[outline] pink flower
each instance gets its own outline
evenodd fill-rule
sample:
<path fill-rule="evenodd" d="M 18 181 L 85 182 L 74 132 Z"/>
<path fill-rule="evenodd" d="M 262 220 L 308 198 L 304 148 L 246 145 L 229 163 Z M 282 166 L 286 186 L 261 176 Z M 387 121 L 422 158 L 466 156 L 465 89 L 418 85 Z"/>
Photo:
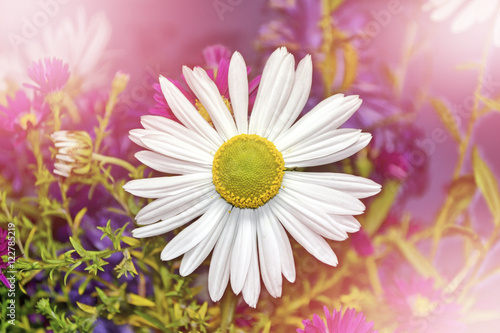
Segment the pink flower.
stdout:
<path fill-rule="evenodd" d="M 398 325 L 395 332 L 399 333 L 438 332 L 452 332 L 457 333 L 464 332 L 466 326 L 461 321 L 461 306 L 455 302 L 456 296 L 447 293 L 439 289 L 435 289 L 433 280 L 417 277 L 409 280 L 396 280 L 394 284 L 386 288 L 386 293 L 385 297 L 387 302 L 394 311 L 394 315 Z"/>
<path fill-rule="evenodd" d="M 32 88 L 45 94 L 61 90 L 67 82 L 70 74 L 68 68 L 68 64 L 63 63 L 62 60 L 54 58 L 46 58 L 33 63 L 28 69 L 28 76 L 38 85 L 25 84 L 26 87 Z"/>
<path fill-rule="evenodd" d="M 32 101 L 27 96 L 24 91 L 17 91 L 13 98 L 8 96 L 7 97 L 7 105 L 5 106 L 0 105 L 0 134 L 4 133 L 8 136 L 10 136 L 14 133 L 16 138 L 16 142 L 18 142 L 24 138 L 28 130 L 37 126 L 43 120 L 50 110 L 44 105 L 42 96 L 36 93 Z"/>
<path fill-rule="evenodd" d="M 358 232 L 352 234 L 351 237 L 351 243 L 353 246 L 357 254 L 363 257 L 367 257 L 373 254 L 374 252 L 374 248 L 370 237 L 362 227 Z"/>
<path fill-rule="evenodd" d="M 316 314 L 314 314 L 312 322 L 308 319 L 303 321 L 304 329 L 297 329 L 297 333 L 377 333 L 378 331 L 373 329 L 373 322 L 367 322 L 365 316 L 361 313 L 356 313 L 356 309 L 347 309 L 343 315 L 341 308 L 338 312 L 335 308 L 330 316 L 329 309 L 325 306 L 323 307 L 326 319 L 326 326 L 324 321 Z"/>
<path fill-rule="evenodd" d="M 230 54 L 229 50 L 221 45 L 214 45 L 204 49 L 203 54 L 208 67 L 207 74 L 215 83 L 221 95 L 226 102 L 230 103 L 228 87 L 228 79 L 229 61 Z M 148 111 L 153 114 L 165 116 L 171 119 L 176 119 L 163 95 L 159 82 L 152 85 L 156 92 L 154 96 L 156 103 L 154 107 Z M 195 95 L 189 90 L 184 89 L 182 84 L 177 81 L 172 79 L 167 79 L 175 85 L 198 110 L 208 122 L 210 120 L 202 105 L 197 100 Z M 260 75 L 249 82 L 249 109 L 251 109 L 255 100 L 260 79 Z M 251 68 L 247 66 L 247 72 L 250 74 Z"/>

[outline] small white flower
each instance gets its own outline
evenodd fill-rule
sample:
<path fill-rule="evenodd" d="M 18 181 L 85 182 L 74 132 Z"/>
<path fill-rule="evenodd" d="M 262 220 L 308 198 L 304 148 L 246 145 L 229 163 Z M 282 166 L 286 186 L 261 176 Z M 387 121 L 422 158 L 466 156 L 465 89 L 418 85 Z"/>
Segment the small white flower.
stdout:
<path fill-rule="evenodd" d="M 451 29 L 453 33 L 460 33 L 472 28 L 475 24 L 479 24 L 489 19 L 494 16 L 494 42 L 495 46 L 500 47 L 500 2 L 497 0 L 429 0 L 424 4 L 423 9 L 427 11 L 431 11 L 431 19 L 434 21 L 440 22 L 449 18 L 455 13 L 456 13 L 452 20 Z"/>
<path fill-rule="evenodd" d="M 221 298 L 229 281 L 235 294 L 241 293 L 248 304 L 255 308 L 260 294 L 260 275 L 271 296 L 280 297 L 282 290 L 282 275 L 292 283 L 296 276 L 292 250 L 286 231 L 320 261 L 335 267 L 338 262 L 336 256 L 324 238 L 340 241 L 347 238 L 347 232 L 357 232 L 361 225 L 352 215 L 362 214 L 366 206 L 358 199 L 372 196 L 380 191 L 380 186 L 370 180 L 346 174 L 291 171 L 297 167 L 307 167 L 332 163 L 353 155 L 368 144 L 372 136 L 355 129 L 337 129 L 360 107 L 361 101 L 357 96 L 345 97 L 339 94 L 326 99 L 296 122 L 310 94 L 312 79 L 312 64 L 310 55 L 301 60 L 296 70 L 293 56 L 281 47 L 272 54 L 266 64 L 252 112 L 248 116 L 248 81 L 246 64 L 238 51 L 233 54 L 229 69 L 229 92 L 233 116 L 220 95 L 215 84 L 201 68 L 183 68 L 183 74 L 190 88 L 209 113 L 215 128 L 209 125 L 177 87 L 164 77 L 160 77 L 161 88 L 169 105 L 182 124 L 160 116 L 145 116 L 141 118 L 144 129 L 131 130 L 130 138 L 146 149 L 135 155 L 141 162 L 158 171 L 178 175 L 129 181 L 124 187 L 128 192 L 141 197 L 157 199 L 143 208 L 136 216 L 137 223 L 144 226 L 133 231 L 134 237 L 148 237 L 166 233 L 195 220 L 166 245 L 161 254 L 162 260 L 171 260 L 184 254 L 179 273 L 184 276 L 191 274 L 213 250 L 209 273 L 209 294 L 215 302 Z"/>

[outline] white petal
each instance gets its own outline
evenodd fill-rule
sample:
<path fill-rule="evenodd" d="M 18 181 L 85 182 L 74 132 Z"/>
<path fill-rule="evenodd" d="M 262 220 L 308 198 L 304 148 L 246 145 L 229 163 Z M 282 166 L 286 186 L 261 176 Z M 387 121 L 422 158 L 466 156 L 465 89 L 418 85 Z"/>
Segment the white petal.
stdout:
<path fill-rule="evenodd" d="M 186 276 L 192 273 L 207 257 L 212 250 L 215 244 L 219 238 L 223 229 L 226 225 L 229 215 L 229 213 L 226 213 L 221 220 L 210 233 L 207 237 L 203 239 L 200 243 L 190 250 L 186 252 L 182 259 L 179 271 L 181 276 Z"/>
<path fill-rule="evenodd" d="M 495 18 L 494 29 L 494 37 L 493 35 L 494 40 L 494 44 L 496 47 L 500 47 L 500 13 L 497 13 Z"/>
<path fill-rule="evenodd" d="M 210 206 L 212 206 L 215 200 L 220 200 L 217 198 L 209 197 L 204 199 L 204 200 L 194 204 L 191 204 L 187 209 L 176 215 L 154 224 L 132 230 L 132 235 L 137 238 L 142 238 L 155 236 L 163 234 L 171 231 L 191 221 L 195 218 L 203 214 L 207 211 Z"/>
<path fill-rule="evenodd" d="M 222 233 L 217 242 L 213 252 L 209 270 L 208 284 L 210 297 L 215 302 L 219 301 L 223 295 L 229 280 L 230 272 L 231 252 L 236 236 L 237 228 L 237 222 L 239 218 L 240 209 L 233 209 L 223 230 Z"/>
<path fill-rule="evenodd" d="M 273 211 L 287 231 L 291 234 L 292 237 L 317 259 L 331 266 L 336 266 L 338 262 L 336 255 L 326 241 L 316 233 L 312 231 L 302 223 L 284 208 L 278 204 L 274 198 L 267 203 Z"/>
<path fill-rule="evenodd" d="M 307 140 L 284 151 L 279 149 L 282 153 L 285 164 L 293 164 L 295 163 L 323 157 L 342 150 L 352 145 L 357 142 L 360 136 L 361 130 L 347 129 L 340 129 L 318 136 L 318 140 Z"/>
<path fill-rule="evenodd" d="M 161 88 L 169 106 L 176 117 L 187 127 L 204 137 L 218 147 L 222 145 L 223 141 L 219 134 L 215 130 L 200 114 L 192 104 L 176 86 L 163 76 L 160 76 L 160 82 Z"/>
<path fill-rule="evenodd" d="M 191 249 L 195 246 L 212 231 L 212 230 L 222 219 L 225 213 L 232 207 L 223 200 L 218 200 L 209 208 L 207 212 L 198 219 L 183 230 L 166 245 L 161 254 L 161 259 L 167 261 L 175 258 L 183 254 Z"/>
<path fill-rule="evenodd" d="M 300 114 L 306 103 L 310 93 L 312 82 L 312 71 L 313 69 L 310 55 L 306 55 L 299 63 L 296 70 L 294 84 L 288 100 L 282 112 L 278 116 L 274 122 L 271 122 L 270 127 L 266 136 L 270 141 L 274 141 L 281 132 L 288 130 Z"/>
<path fill-rule="evenodd" d="M 450 17 L 451 15 L 465 0 L 455 0 L 451 1 L 447 1 L 445 2 L 433 11 L 430 16 L 433 21 L 442 21 Z"/>
<path fill-rule="evenodd" d="M 349 233 L 353 233 L 359 231 L 359 230 L 361 226 L 358 220 L 354 217 L 350 215 L 331 215 L 331 216 L 335 222 L 335 223 L 339 225 L 341 229 Z"/>
<path fill-rule="evenodd" d="M 208 165 L 212 165 L 213 159 L 213 155 L 199 149 L 185 142 L 178 140 L 174 137 L 164 134 L 149 134 L 141 137 L 140 140 L 146 147 L 154 151 L 162 154 L 166 156 L 190 162 Z"/>
<path fill-rule="evenodd" d="M 282 290 L 281 262 L 280 259 L 280 250 L 272 226 L 273 221 L 270 215 L 261 207 L 255 211 L 258 215 L 257 233 L 259 257 L 262 279 L 271 296 L 280 298 Z"/>
<path fill-rule="evenodd" d="M 228 81 L 229 93 L 234 116 L 239 134 L 248 132 L 248 98 L 249 100 L 247 68 L 245 61 L 239 52 L 234 52 L 230 62 L 228 76 Z"/>
<path fill-rule="evenodd" d="M 344 159 L 353 155 L 359 151 L 367 146 L 371 139 L 371 134 L 367 133 L 361 133 L 359 138 L 357 142 L 350 146 L 342 150 L 323 157 L 320 157 L 313 159 L 287 164 L 285 162 L 285 168 L 303 167 L 307 167 L 323 165 L 333 163 Z"/>
<path fill-rule="evenodd" d="M 248 209 L 242 209 L 237 222 L 238 225 L 236 235 L 235 243 L 234 243 L 231 255 L 231 286 L 234 293 L 239 294 L 242 289 L 249 270 L 251 257 L 252 244 L 255 240 L 256 234 L 256 219 L 254 210 Z"/>
<path fill-rule="evenodd" d="M 275 83 L 276 77 L 284 60 L 288 53 L 285 47 L 281 47 L 274 51 L 266 62 L 259 85 L 256 98 L 250 118 L 249 127 L 249 133 L 253 134 L 257 134 L 259 127 L 261 127 L 261 118 L 267 116 L 263 113 L 271 111 L 265 106 L 269 104 L 269 100 L 274 97 L 271 94 L 271 90 Z"/>
<path fill-rule="evenodd" d="M 303 224 L 316 233 L 326 238 L 338 241 L 341 241 L 347 239 L 347 234 L 340 226 L 335 224 L 333 218 L 329 215 L 295 199 L 286 193 L 280 193 L 279 197 L 276 198 L 276 203 L 287 210 Z"/>
<path fill-rule="evenodd" d="M 353 175 L 340 173 L 318 172 L 302 172 L 286 171 L 284 178 L 312 184 L 324 186 L 340 191 L 344 192 L 356 198 L 366 198 L 374 195 L 380 192 L 382 186 L 369 179 Z"/>
<path fill-rule="evenodd" d="M 123 186 L 126 191 L 136 196 L 147 198 L 159 198 L 165 196 L 174 195 L 187 190 L 191 188 L 209 184 L 213 181 L 213 177 L 211 173 L 199 173 L 180 176 L 160 177 L 139 179 L 130 181 Z"/>
<path fill-rule="evenodd" d="M 179 123 L 173 120 L 164 117 L 151 115 L 141 116 L 141 124 L 147 129 L 159 131 L 170 135 L 171 136 L 176 138 L 181 141 L 186 142 L 207 152 L 213 151 L 213 154 L 219 147 L 209 141 L 194 131 L 185 127 Z"/>
<path fill-rule="evenodd" d="M 283 227 L 274 214 L 266 204 L 265 206 L 269 211 L 272 217 L 272 221 L 271 226 L 275 235 L 280 254 L 281 266 L 281 270 L 283 274 L 287 280 L 293 283 L 295 281 L 296 275 L 292 248 L 290 242 L 286 233 Z"/>
<path fill-rule="evenodd" d="M 172 174 L 182 174 L 203 173 L 211 171 L 211 166 L 194 163 L 181 160 L 165 156 L 161 154 L 147 150 L 136 152 L 135 156 L 140 162 L 153 169 L 162 172 Z"/>
<path fill-rule="evenodd" d="M 134 129 L 129 131 L 129 139 L 136 144 L 144 148 L 147 148 L 145 144 L 144 145 L 140 139 L 143 136 L 149 133 L 151 133 L 150 132 L 144 129 Z"/>
<path fill-rule="evenodd" d="M 283 110 L 289 98 L 293 85 L 295 73 L 294 67 L 295 65 L 293 56 L 291 54 L 287 54 L 280 65 L 277 72 L 272 81 L 267 81 L 271 84 L 266 87 L 259 86 L 258 94 L 262 91 L 260 103 L 257 107 L 260 109 L 259 116 L 256 120 L 256 127 L 253 129 L 254 133 L 264 137 L 270 132 L 274 117 L 274 122 L 277 117 Z"/>
<path fill-rule="evenodd" d="M 320 103 L 296 122 L 289 130 L 282 133 L 274 142 L 276 146 L 281 151 L 285 150 L 309 138 L 309 139 L 335 129 L 342 124 L 358 109 L 361 104 L 361 100 L 356 95 L 345 97 L 341 94 L 337 94 L 326 99 Z"/>
<path fill-rule="evenodd" d="M 197 67 L 192 70 L 185 66 L 183 68 L 183 74 L 189 86 L 203 105 L 209 114 L 214 125 L 220 135 L 225 141 L 238 134 L 235 124 L 231 115 L 224 102 L 216 85 L 202 68 Z"/>
<path fill-rule="evenodd" d="M 257 304 L 259 297 L 261 288 L 260 281 L 260 276 L 258 258 L 257 250 L 256 239 L 253 239 L 252 244 L 252 248 L 250 264 L 247 276 L 242 290 L 242 294 L 245 301 L 250 307 L 255 308 Z"/>
<path fill-rule="evenodd" d="M 191 188 L 183 192 L 179 192 L 178 194 L 157 199 L 143 207 L 137 214 L 135 218 L 138 224 L 142 225 L 149 224 L 172 217 L 187 209 L 186 206 L 202 201 L 209 197 L 214 196 L 219 197 L 219 194 L 214 194 L 215 190 L 212 184 L 208 184 L 203 186 Z"/>
<path fill-rule="evenodd" d="M 358 215 L 363 213 L 365 209 L 364 204 L 358 199 L 346 193 L 331 188 L 302 181 L 291 179 L 285 175 L 282 182 L 283 187 L 282 191 L 309 205 L 329 214 L 348 215 Z"/>

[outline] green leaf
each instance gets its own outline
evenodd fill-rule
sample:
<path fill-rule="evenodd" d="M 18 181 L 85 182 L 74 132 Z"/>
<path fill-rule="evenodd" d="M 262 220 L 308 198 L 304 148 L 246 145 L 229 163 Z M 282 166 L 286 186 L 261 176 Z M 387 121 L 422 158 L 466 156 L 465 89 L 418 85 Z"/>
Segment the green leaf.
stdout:
<path fill-rule="evenodd" d="M 84 292 L 87 286 L 91 280 L 90 278 L 86 278 L 80 285 L 78 288 L 78 291 L 79 295 L 82 295 Z"/>
<path fill-rule="evenodd" d="M 132 247 L 135 247 L 140 246 L 141 243 L 139 239 L 134 238 L 126 236 L 122 238 L 122 241 L 128 245 Z"/>
<path fill-rule="evenodd" d="M 90 314 L 95 315 L 97 314 L 97 310 L 96 307 L 91 306 L 81 303 L 77 301 L 76 303 L 79 308 L 85 312 Z"/>
<path fill-rule="evenodd" d="M 140 306 L 154 307 L 155 305 L 155 303 L 148 299 L 133 293 L 129 293 L 127 296 L 127 299 L 128 303 L 133 305 Z"/>
<path fill-rule="evenodd" d="M 437 99 L 431 99 L 431 103 L 436 112 L 439 116 L 442 122 L 455 140 L 459 143 L 461 142 L 461 134 L 454 116 L 448 107 L 441 101 Z"/>
<path fill-rule="evenodd" d="M 382 191 L 377 195 L 368 209 L 365 216 L 365 220 L 364 229 L 369 235 L 373 235 L 380 227 L 385 220 L 399 191 L 400 186 L 399 182 L 395 181 L 387 181 L 382 187 Z"/>
<path fill-rule="evenodd" d="M 134 313 L 139 316 L 146 320 L 148 322 L 153 326 L 162 331 L 167 331 L 167 327 L 160 321 L 154 317 L 150 315 L 136 310 Z"/>
<path fill-rule="evenodd" d="M 483 195 L 494 218 L 497 225 L 500 223 L 500 194 L 498 188 L 498 184 L 493 174 L 485 162 L 481 158 L 476 146 L 473 151 L 473 155 L 472 160 L 473 164 L 474 176 L 476 183 Z"/>
<path fill-rule="evenodd" d="M 77 230 L 79 228 L 81 221 L 83 217 L 86 213 L 87 211 L 87 207 L 84 207 L 78 212 L 74 220 L 73 230 Z"/>
<path fill-rule="evenodd" d="M 71 272 L 83 263 L 82 262 L 81 260 L 80 262 L 78 262 L 70 267 L 70 268 L 66 273 L 64 277 L 64 285 L 66 285 L 67 279 Z"/>
<path fill-rule="evenodd" d="M 499 100 L 495 100 L 489 99 L 477 93 L 476 96 L 479 100 L 480 100 L 489 108 L 496 111 L 500 112 L 500 102 Z"/>
<path fill-rule="evenodd" d="M 453 181 L 449 187 L 445 202 L 442 207 L 437 217 L 435 226 L 437 231 L 435 234 L 437 240 L 440 236 L 443 229 L 448 225 L 454 223 L 457 217 L 461 215 L 468 207 L 476 190 L 476 184 L 473 175 L 465 175 Z"/>
<path fill-rule="evenodd" d="M 79 242 L 75 240 L 71 237 L 69 238 L 71 243 L 77 252 L 81 257 L 86 257 L 87 253 L 87 251 L 83 248 Z"/>

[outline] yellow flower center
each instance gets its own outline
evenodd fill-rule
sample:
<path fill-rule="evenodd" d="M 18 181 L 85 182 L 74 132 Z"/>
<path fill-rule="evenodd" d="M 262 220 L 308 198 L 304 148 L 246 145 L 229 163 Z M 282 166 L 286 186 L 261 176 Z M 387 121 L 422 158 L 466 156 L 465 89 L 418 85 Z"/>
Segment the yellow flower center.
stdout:
<path fill-rule="evenodd" d="M 218 193 L 229 203 L 240 208 L 257 208 L 263 205 L 277 194 L 281 185 L 285 169 L 282 154 L 278 151 L 273 143 L 264 138 L 254 134 L 240 134 L 223 143 L 217 151 L 214 157 L 212 172 L 213 172 L 213 182 Z"/>
<path fill-rule="evenodd" d="M 437 307 L 437 302 L 433 302 L 427 298 L 419 294 L 412 299 L 412 310 L 413 314 L 417 317 L 425 317 L 432 313 Z"/>

